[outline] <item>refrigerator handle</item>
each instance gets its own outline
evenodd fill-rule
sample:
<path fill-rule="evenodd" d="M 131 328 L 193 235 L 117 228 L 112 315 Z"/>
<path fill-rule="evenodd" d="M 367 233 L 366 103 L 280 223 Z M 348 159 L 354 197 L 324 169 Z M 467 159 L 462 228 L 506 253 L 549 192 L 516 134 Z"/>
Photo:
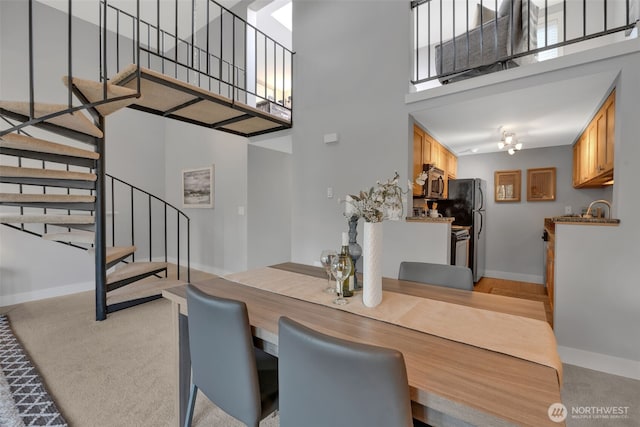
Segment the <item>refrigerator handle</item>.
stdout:
<path fill-rule="evenodd" d="M 481 200 L 481 204 L 479 208 L 479 210 L 483 210 L 484 208 L 484 195 L 482 190 L 482 186 L 480 185 L 479 184 L 478 188 L 480 195 Z"/>
<path fill-rule="evenodd" d="M 479 238 L 481 233 L 483 229 L 483 218 L 484 216 L 482 211 L 477 211 L 477 212 L 480 216 L 480 224 L 478 232 L 478 238 Z"/>

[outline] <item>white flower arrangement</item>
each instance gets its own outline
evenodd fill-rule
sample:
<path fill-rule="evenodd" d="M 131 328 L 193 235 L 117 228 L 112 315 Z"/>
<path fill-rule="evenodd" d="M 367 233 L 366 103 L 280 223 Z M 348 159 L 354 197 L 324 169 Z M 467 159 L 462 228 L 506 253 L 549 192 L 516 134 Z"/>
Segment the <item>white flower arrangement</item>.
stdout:
<path fill-rule="evenodd" d="M 352 205 L 347 207 L 345 215 L 361 217 L 367 222 L 381 222 L 385 219 L 398 220 L 402 217 L 403 211 L 403 205 L 402 196 L 407 193 L 398 185 L 399 175 L 396 171 L 394 177 L 383 183 L 377 181 L 377 187 L 372 187 L 367 191 L 362 191 L 357 195 L 348 195 L 346 203 Z"/>

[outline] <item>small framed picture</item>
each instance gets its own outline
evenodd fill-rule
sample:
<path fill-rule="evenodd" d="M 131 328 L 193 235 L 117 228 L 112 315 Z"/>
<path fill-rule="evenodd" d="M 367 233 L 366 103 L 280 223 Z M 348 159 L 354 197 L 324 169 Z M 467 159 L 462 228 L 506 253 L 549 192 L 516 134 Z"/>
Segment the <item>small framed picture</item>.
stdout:
<path fill-rule="evenodd" d="M 182 203 L 184 208 L 214 208 L 214 166 L 195 169 L 182 170 Z"/>
<path fill-rule="evenodd" d="M 503 171 L 494 171 L 495 201 L 498 202 L 520 202 L 521 198 L 521 170 L 503 170 Z"/>
<path fill-rule="evenodd" d="M 549 167 L 547 168 L 536 168 L 527 170 L 527 201 L 554 201 L 556 198 L 556 167 Z"/>

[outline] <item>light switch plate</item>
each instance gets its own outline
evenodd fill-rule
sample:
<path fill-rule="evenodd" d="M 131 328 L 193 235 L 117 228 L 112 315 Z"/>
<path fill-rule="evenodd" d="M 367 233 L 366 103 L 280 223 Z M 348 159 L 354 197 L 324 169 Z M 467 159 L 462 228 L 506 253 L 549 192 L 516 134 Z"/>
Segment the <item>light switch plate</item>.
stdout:
<path fill-rule="evenodd" d="M 565 215 L 571 215 L 572 213 L 572 207 L 570 206 L 565 206 L 565 212 L 564 210 Z"/>
<path fill-rule="evenodd" d="M 327 187 L 327 198 L 333 198 L 333 187 Z"/>

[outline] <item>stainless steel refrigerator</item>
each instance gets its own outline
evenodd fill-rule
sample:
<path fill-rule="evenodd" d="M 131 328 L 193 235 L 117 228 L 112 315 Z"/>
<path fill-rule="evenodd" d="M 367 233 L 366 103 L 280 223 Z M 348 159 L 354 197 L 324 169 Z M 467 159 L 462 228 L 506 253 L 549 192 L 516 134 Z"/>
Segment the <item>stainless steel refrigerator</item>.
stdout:
<path fill-rule="evenodd" d="M 471 179 L 457 179 L 448 181 L 448 199 L 438 201 L 438 209 L 445 217 L 455 217 L 453 225 L 470 227 L 469 265 L 473 272 L 474 282 L 478 281 L 485 275 L 485 263 L 486 233 L 485 229 L 486 223 L 486 181 L 478 178 Z"/>

